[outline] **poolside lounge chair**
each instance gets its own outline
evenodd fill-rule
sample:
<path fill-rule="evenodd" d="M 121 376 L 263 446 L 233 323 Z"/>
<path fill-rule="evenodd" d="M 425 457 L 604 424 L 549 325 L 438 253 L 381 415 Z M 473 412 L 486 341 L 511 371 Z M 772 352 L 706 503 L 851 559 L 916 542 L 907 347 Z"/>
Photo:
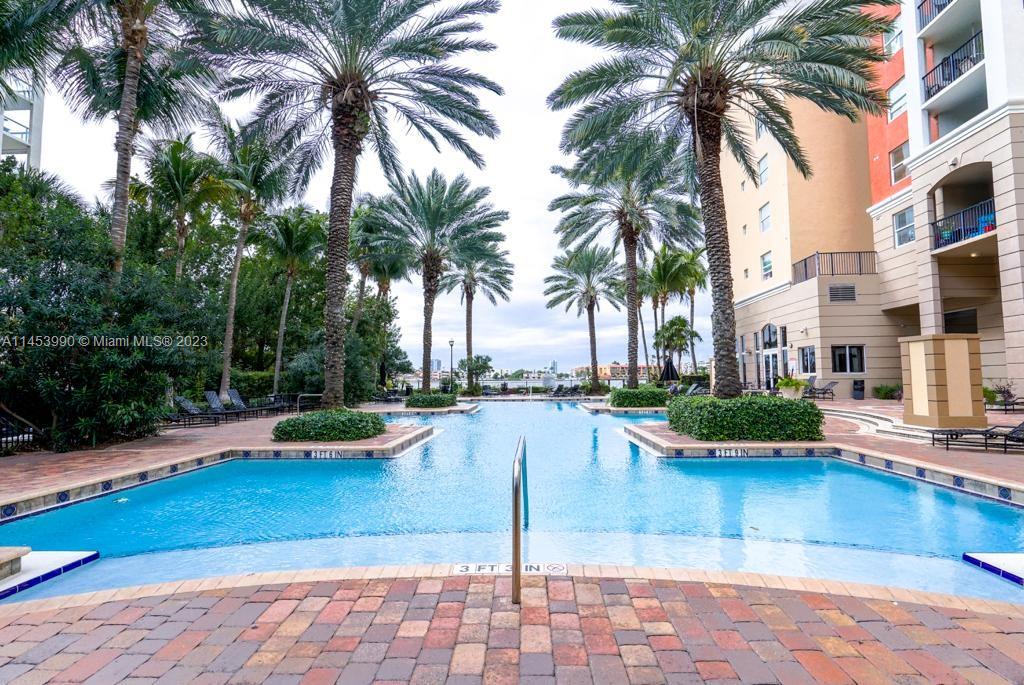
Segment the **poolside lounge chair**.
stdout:
<path fill-rule="evenodd" d="M 202 414 L 194 415 L 186 413 L 171 413 L 163 416 L 163 428 L 185 428 L 197 426 L 218 426 L 221 420 L 220 416 L 208 414 Z"/>
<path fill-rule="evenodd" d="M 228 395 L 234 408 L 244 410 L 253 410 L 261 412 L 264 415 L 276 415 L 282 412 L 287 412 L 290 408 L 287 402 L 282 401 L 271 397 L 269 402 L 256 403 L 246 400 L 242 397 L 237 389 L 232 388 L 228 390 Z"/>
<path fill-rule="evenodd" d="M 814 394 L 816 379 L 817 379 L 816 375 L 811 375 L 806 379 L 808 385 L 805 387 L 802 396 L 804 398 L 813 398 Z"/>
<path fill-rule="evenodd" d="M 188 416 L 193 419 L 210 418 L 217 419 L 214 425 L 218 425 L 221 420 L 229 418 L 238 418 L 212 412 L 203 411 L 188 399 L 182 396 L 174 396 L 174 403 L 182 410 L 183 414 Z"/>
<path fill-rule="evenodd" d="M 251 417 L 258 418 L 261 413 L 258 409 L 227 408 L 222 403 L 217 392 L 213 391 L 205 391 L 204 394 L 211 413 L 218 415 L 231 416 L 237 420 L 246 419 Z"/>
<path fill-rule="evenodd" d="M 812 399 L 825 399 L 834 400 L 835 398 L 834 388 L 838 385 L 838 381 L 831 381 L 821 388 L 817 388 L 811 387 L 807 390 L 811 393 L 806 396 Z"/>
<path fill-rule="evenodd" d="M 685 396 L 692 396 L 696 394 L 699 387 L 699 383 L 692 383 L 689 387 L 683 394 Z"/>
<path fill-rule="evenodd" d="M 948 452 L 950 445 L 957 446 L 971 446 L 982 447 L 987 451 L 990 444 L 997 447 L 1001 445 L 1005 454 L 1011 446 L 1024 448 L 1024 421 L 1015 427 L 1007 427 L 999 426 L 980 429 L 960 428 L 930 430 L 932 445 L 943 444 Z"/>

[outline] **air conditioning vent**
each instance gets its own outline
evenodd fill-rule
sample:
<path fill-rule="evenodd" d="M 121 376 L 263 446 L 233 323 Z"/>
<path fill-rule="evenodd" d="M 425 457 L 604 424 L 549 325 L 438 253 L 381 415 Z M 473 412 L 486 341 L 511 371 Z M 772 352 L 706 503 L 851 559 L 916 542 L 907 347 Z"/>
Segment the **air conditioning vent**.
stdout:
<path fill-rule="evenodd" d="M 849 284 L 834 284 L 829 286 L 829 303 L 856 302 L 856 289 L 855 285 Z"/>

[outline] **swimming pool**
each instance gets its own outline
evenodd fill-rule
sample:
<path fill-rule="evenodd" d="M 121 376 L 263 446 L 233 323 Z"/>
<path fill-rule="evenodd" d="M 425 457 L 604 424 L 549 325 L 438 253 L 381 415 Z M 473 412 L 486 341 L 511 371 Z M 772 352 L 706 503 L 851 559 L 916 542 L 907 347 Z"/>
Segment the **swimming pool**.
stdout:
<path fill-rule="evenodd" d="M 43 550 L 99 550 L 101 560 L 17 596 L 21 599 L 123 585 L 252 571 L 327 566 L 506 560 L 509 554 L 511 460 L 518 434 L 528 438 L 530 527 L 526 537 L 527 560 L 722 568 L 788 575 L 809 575 L 1020 600 L 1020 589 L 960 562 L 963 551 L 1019 551 L 1024 543 L 1024 510 L 828 458 L 738 459 L 663 459 L 642 451 L 623 437 L 621 426 L 652 418 L 592 416 L 571 403 L 484 404 L 478 414 L 394 419 L 434 424 L 436 438 L 394 460 L 318 461 L 232 461 L 0 526 L 0 544 L 20 544 Z"/>

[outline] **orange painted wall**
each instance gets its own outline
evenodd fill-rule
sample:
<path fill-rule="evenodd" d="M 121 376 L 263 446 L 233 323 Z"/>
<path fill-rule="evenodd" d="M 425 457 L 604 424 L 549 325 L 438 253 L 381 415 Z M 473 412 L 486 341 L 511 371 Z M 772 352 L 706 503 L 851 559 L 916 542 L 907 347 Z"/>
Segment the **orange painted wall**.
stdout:
<path fill-rule="evenodd" d="M 891 173 L 888 153 L 909 139 L 907 113 L 904 112 L 890 122 L 885 114 L 878 116 L 867 115 L 867 128 L 871 200 L 872 204 L 878 203 L 898 191 L 910 185 L 911 180 L 909 176 L 895 184 L 891 184 Z M 892 55 L 889 61 L 876 67 L 876 86 L 885 92 L 904 75 L 904 53 L 902 49 Z M 900 8 L 896 6 L 872 11 L 879 11 L 884 15 L 894 17 L 899 16 Z M 907 91 L 917 85 L 907 83 Z M 904 36 L 904 41 L 913 39 L 913 37 Z"/>

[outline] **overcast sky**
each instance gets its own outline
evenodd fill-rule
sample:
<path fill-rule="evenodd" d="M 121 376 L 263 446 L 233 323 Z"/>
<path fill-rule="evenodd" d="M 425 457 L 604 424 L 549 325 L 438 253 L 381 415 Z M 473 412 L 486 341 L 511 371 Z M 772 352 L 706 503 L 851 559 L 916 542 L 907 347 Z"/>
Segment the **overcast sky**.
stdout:
<path fill-rule="evenodd" d="M 480 171 L 450 148 L 439 154 L 412 134 L 396 130 L 405 169 L 425 175 L 435 166 L 450 177 L 463 172 L 477 184 L 492 187 L 491 201 L 512 214 L 504 229 L 515 272 L 512 300 L 494 307 L 480 297 L 474 307 L 474 353 L 492 355 L 495 368 L 542 368 L 557 360 L 560 370 L 589 363 L 586 317 L 577 319 L 574 311 L 546 310 L 542 289 L 558 244 L 553 231 L 558 217 L 546 209 L 549 201 L 567 188 L 562 181 L 549 173 L 550 166 L 567 162 L 558 149 L 559 134 L 567 114 L 549 112 L 544 100 L 567 73 L 595 61 L 594 50 L 555 39 L 550 25 L 557 14 L 594 7 L 596 0 L 556 0 L 552 2 L 506 0 L 500 13 L 485 20 L 485 36 L 498 46 L 496 52 L 472 56 L 471 65 L 505 87 L 504 97 L 488 96 L 484 103 L 497 118 L 502 131 L 498 139 L 477 141 L 488 165 Z M 43 168 L 59 175 L 89 200 L 102 194 L 101 185 L 114 174 L 114 124 L 84 125 L 64 104 L 58 95 L 50 95 L 46 102 L 42 157 Z M 457 292 L 439 297 L 434 316 L 434 355 L 448 365 L 448 338 L 454 338 L 456 360 L 464 353 L 464 314 Z M 417 281 L 396 285 L 403 347 L 417 366 L 422 354 L 422 288 Z M 626 361 L 626 314 L 605 306 L 598 316 L 598 354 L 601 362 Z M 380 168 L 367 149 L 359 171 L 357 192 L 383 193 L 388 188 Z M 709 297 L 699 296 L 696 326 L 705 341 L 698 345 L 699 359 L 710 356 Z M 318 209 L 327 210 L 329 172 L 321 169 L 304 200 Z M 670 313 L 688 314 L 682 303 L 674 303 Z M 644 319 L 649 329 L 653 328 L 648 307 Z M 245 109 L 234 106 L 228 110 L 240 116 Z"/>

